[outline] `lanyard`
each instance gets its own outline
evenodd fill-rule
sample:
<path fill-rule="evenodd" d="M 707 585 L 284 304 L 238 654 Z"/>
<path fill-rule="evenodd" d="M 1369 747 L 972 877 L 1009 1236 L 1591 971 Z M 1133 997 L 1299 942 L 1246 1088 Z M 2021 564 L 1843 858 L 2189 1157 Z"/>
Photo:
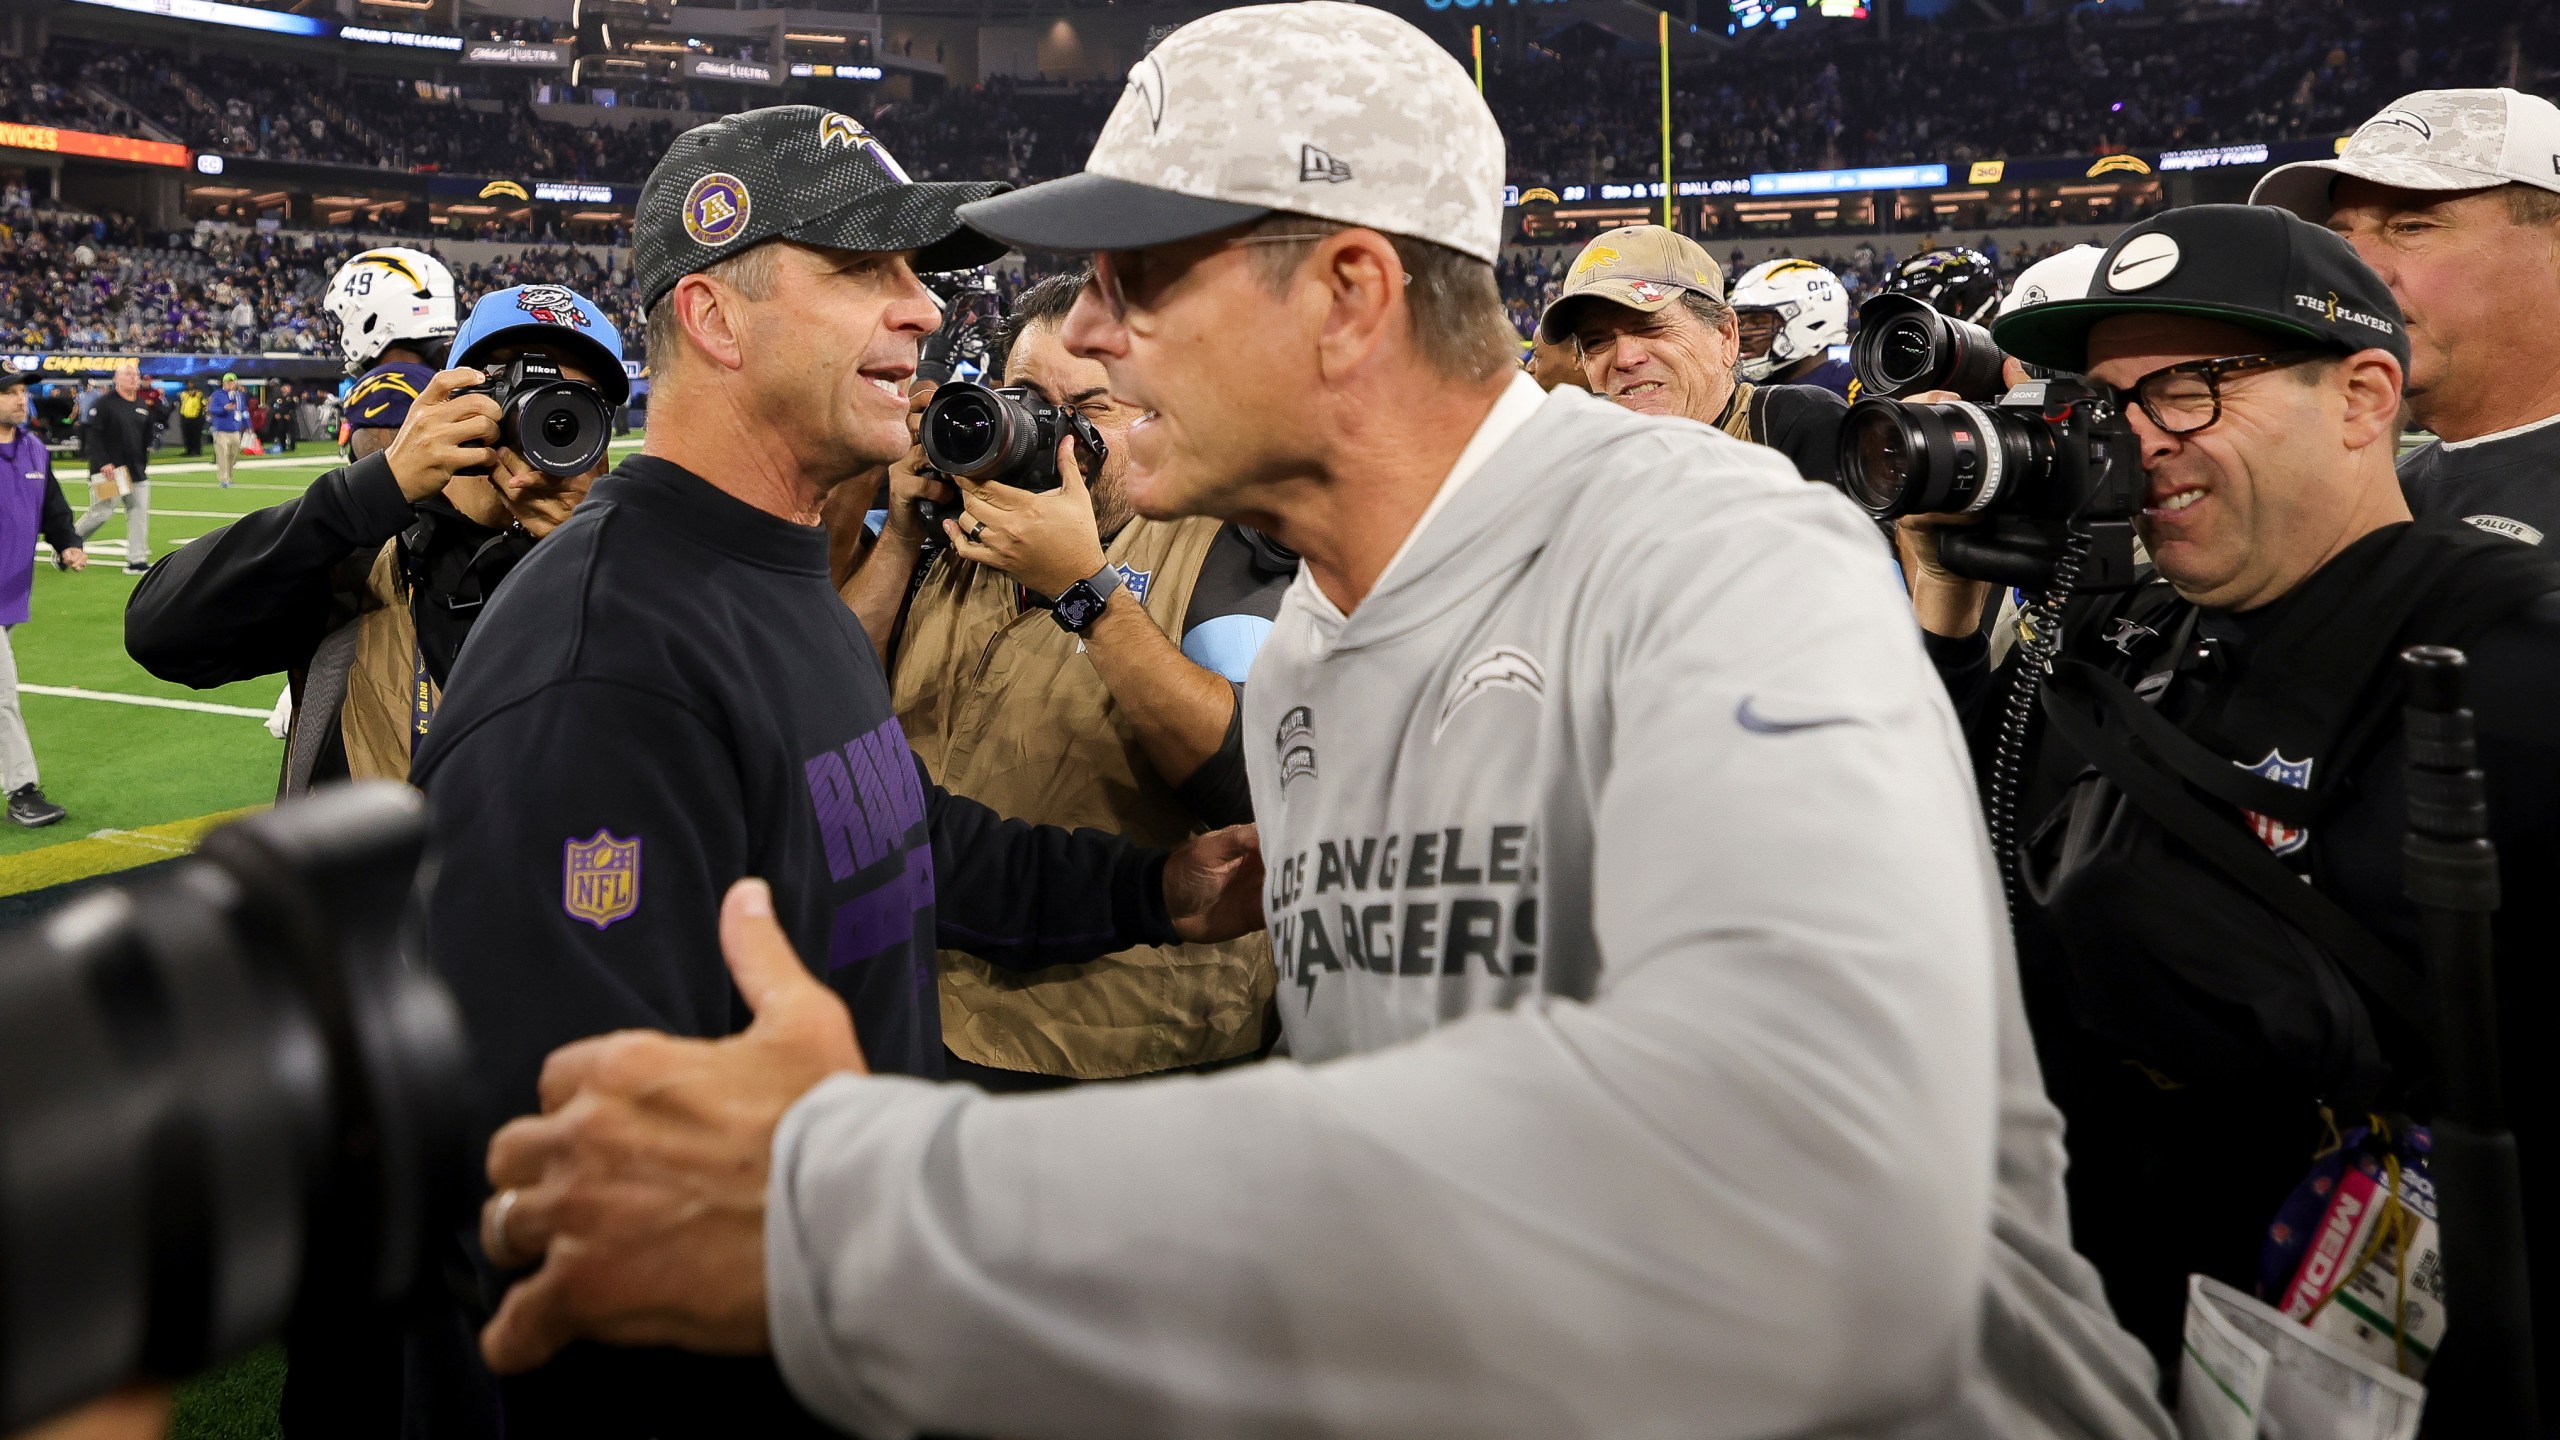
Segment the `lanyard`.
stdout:
<path fill-rule="evenodd" d="M 413 677 L 410 701 L 411 718 L 409 746 L 413 759 L 420 742 L 427 736 L 435 705 L 431 681 L 421 643 L 413 638 Z"/>

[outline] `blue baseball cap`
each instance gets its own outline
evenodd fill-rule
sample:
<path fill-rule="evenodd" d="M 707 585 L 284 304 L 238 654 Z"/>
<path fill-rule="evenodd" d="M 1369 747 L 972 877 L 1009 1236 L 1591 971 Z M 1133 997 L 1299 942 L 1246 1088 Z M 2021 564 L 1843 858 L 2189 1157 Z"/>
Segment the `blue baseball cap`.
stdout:
<path fill-rule="evenodd" d="M 591 300 L 561 285 L 525 285 L 499 290 L 480 297 L 454 337 L 449 354 L 450 366 L 480 368 L 479 359 L 502 344 L 541 344 L 585 353 L 584 365 L 608 400 L 618 405 L 628 399 L 630 384 L 622 365 L 623 345 L 619 330 Z"/>
<path fill-rule="evenodd" d="M 398 429 L 436 371 L 433 366 L 403 362 L 385 362 L 366 372 L 351 388 L 341 408 L 348 426 L 357 429 Z"/>

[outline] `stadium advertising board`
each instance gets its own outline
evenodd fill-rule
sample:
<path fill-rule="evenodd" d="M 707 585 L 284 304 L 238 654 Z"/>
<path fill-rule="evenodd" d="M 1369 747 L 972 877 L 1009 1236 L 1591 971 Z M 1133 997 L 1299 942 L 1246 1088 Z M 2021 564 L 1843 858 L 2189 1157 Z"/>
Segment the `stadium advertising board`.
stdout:
<path fill-rule="evenodd" d="M 190 164 L 190 153 L 184 145 L 29 124 L 0 122 L 0 147 L 120 161 L 182 169 Z"/>
<path fill-rule="evenodd" d="M 589 205 L 629 205 L 637 203 L 639 187 L 598 182 L 448 175 L 426 177 L 429 197 L 440 202 L 458 200 L 523 204 L 532 202 Z"/>
<path fill-rule="evenodd" d="M 885 73 L 882 67 L 875 65 L 834 64 L 801 62 L 794 62 L 789 67 L 789 74 L 794 78 L 825 78 L 870 81 L 882 79 Z"/>
<path fill-rule="evenodd" d="M 685 78 L 717 80 L 760 85 L 780 85 L 782 81 L 778 67 L 769 62 L 687 54 L 679 63 L 679 71 Z"/>
<path fill-rule="evenodd" d="M 262 31 L 279 35 L 321 38 L 332 36 L 356 43 L 445 52 L 459 52 L 463 47 L 462 37 L 341 24 L 329 19 L 227 3 L 222 0 L 74 0 L 79 3 L 180 21 Z"/>
<path fill-rule="evenodd" d="M 464 64 L 523 69 L 566 69 L 571 63 L 570 47 L 564 44 L 474 40 L 466 43 L 461 51 Z"/>

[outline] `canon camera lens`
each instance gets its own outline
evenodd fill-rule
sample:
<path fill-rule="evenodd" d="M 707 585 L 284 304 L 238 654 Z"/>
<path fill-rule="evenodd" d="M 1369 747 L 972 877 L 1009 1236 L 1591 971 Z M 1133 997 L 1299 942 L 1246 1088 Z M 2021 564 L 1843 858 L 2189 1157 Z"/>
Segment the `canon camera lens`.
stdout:
<path fill-rule="evenodd" d="M 1873 297 L 1860 308 L 1860 330 L 1852 348 L 1852 366 L 1863 396 L 1892 397 L 1934 390 L 1950 391 L 1968 400 L 1993 400 L 2004 391 L 2003 354 L 1984 327 L 1943 315 L 1912 295 L 1890 294 Z"/>
<path fill-rule="evenodd" d="M 1881 520 L 1908 514 L 1974 513 L 1992 509 L 2024 490 L 2051 469 L 2055 442 L 2051 427 L 2034 415 L 1969 403 L 1913 404 L 1886 399 L 1863 399 L 1852 407 L 1842 423 L 1840 475 L 1847 494 Z"/>

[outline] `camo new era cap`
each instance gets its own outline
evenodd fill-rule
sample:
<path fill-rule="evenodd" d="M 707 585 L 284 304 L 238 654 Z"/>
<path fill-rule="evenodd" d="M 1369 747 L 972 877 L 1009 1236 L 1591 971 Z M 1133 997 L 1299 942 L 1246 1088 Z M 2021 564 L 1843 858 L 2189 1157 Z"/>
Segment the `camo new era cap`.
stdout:
<path fill-rule="evenodd" d="M 1646 224 L 1610 230 L 1588 243 L 1575 259 L 1559 293 L 1542 314 L 1538 331 L 1539 339 L 1551 345 L 1566 339 L 1577 311 L 1591 301 L 1606 301 L 1650 314 L 1674 304 L 1683 290 L 1722 300 L 1725 290 L 1721 268 L 1697 242 L 1663 226 Z"/>
<path fill-rule="evenodd" d="M 963 207 L 967 224 L 1024 249 L 1079 252 L 1138 248 L 1192 238 L 1284 211 L 1435 243 L 1492 262 L 1501 238 L 1504 145 L 1494 118 L 1459 62 L 1415 26 L 1379 9 L 1332 0 L 1301 0 L 1219 11 L 1178 28 L 1136 65 L 1082 172 Z"/>
<path fill-rule="evenodd" d="M 2424 90 L 2401 97 L 2358 127 L 2336 159 L 2299 162 L 2271 170 L 2254 188 L 2249 203 L 2283 208 L 2315 223 L 2325 223 L 2332 210 L 2331 192 L 2338 176 L 2350 176 L 2392 188 L 2419 191 L 2462 191 L 2518 183 L 2560 192 L 2560 108 L 2547 99 L 2506 88 Z"/>
<path fill-rule="evenodd" d="M 642 187 L 636 218 L 634 270 L 646 309 L 684 277 L 777 237 L 851 251 L 914 251 L 914 269 L 922 273 L 975 267 L 1002 258 L 1005 246 L 966 229 L 954 213 L 961 204 L 1003 192 L 1001 182 L 914 182 L 876 137 L 851 116 L 802 103 L 750 110 L 686 131 L 675 140 Z"/>
<path fill-rule="evenodd" d="M 1999 347 L 2023 362 L 2070 374 L 2085 370 L 2088 335 L 2101 320 L 2128 314 L 2183 314 L 2228 321 L 2286 341 L 2306 341 L 2348 353 L 2377 348 L 2393 354 L 2405 371 L 2410 351 L 2399 308 L 2385 284 L 2339 235 L 2278 208 L 2220 203 L 2170 210 L 2124 230 L 2098 260 L 2084 297 L 2030 305 L 1997 319 L 1990 329 Z"/>

